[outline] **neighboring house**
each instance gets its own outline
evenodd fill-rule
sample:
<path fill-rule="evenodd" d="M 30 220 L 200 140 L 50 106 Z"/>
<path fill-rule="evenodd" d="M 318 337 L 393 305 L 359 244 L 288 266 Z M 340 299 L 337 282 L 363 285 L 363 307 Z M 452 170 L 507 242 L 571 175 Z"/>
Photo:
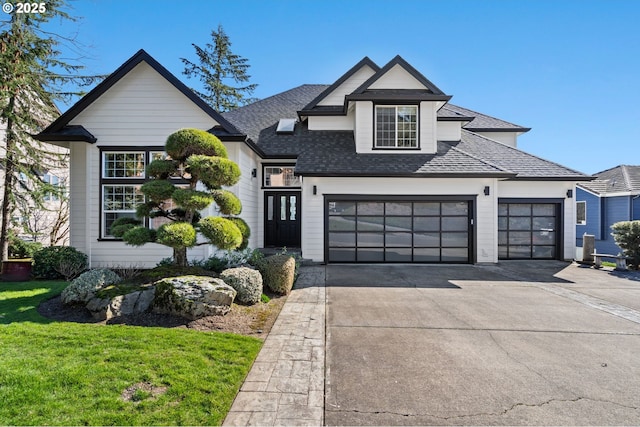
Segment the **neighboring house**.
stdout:
<path fill-rule="evenodd" d="M 40 242 L 45 246 L 54 245 L 66 245 L 69 241 L 69 220 L 68 201 L 66 197 L 59 197 L 64 194 L 64 190 L 59 194 L 50 193 L 43 196 L 43 208 L 38 208 L 34 202 L 26 193 L 33 189 L 33 185 L 25 175 L 21 174 L 17 178 L 15 190 L 23 195 L 15 198 L 16 202 L 11 228 L 15 231 L 18 237 L 24 240 Z M 46 157 L 50 160 L 46 167 L 42 165 L 34 165 L 41 179 L 47 183 L 63 189 L 68 186 L 69 166 L 68 168 L 69 153 L 68 149 L 42 142 L 40 149 L 46 153 L 52 153 Z M 0 159 L 4 159 L 5 153 L 5 123 L 0 121 Z M 0 163 L 0 203 L 4 193 L 4 170 Z"/>
<path fill-rule="evenodd" d="M 321 262 L 495 263 L 502 259 L 572 259 L 575 251 L 575 183 L 592 177 L 518 150 L 517 137 L 529 129 L 447 103 L 451 99 L 399 56 L 381 68 L 366 57 L 331 85 L 303 85 L 224 114 L 218 114 L 142 49 L 40 134 L 39 139 L 71 148 L 71 244 L 89 255 L 92 265 L 134 263 L 151 266 L 172 253 L 169 249 L 153 243 L 136 249 L 110 236 L 110 225 L 117 217 L 134 215 L 135 206 L 143 199 L 137 189 L 145 180 L 144 166 L 162 152 L 166 137 L 179 128 L 194 127 L 210 131 L 223 141 L 231 159 L 240 164 L 242 180 L 231 189 L 243 202 L 242 216 L 252 228 L 250 247 L 300 247 L 303 257 Z M 191 259 L 206 258 L 216 249 L 203 245 L 188 252 Z"/>
<path fill-rule="evenodd" d="M 576 226 L 576 242 L 578 247 L 583 247 L 582 236 L 586 234 L 595 235 L 595 248 L 597 252 L 617 255 L 623 251 L 616 245 L 611 234 L 611 225 L 620 221 L 640 220 L 640 166 L 621 165 L 595 174 L 597 180 L 579 183 L 576 190 L 576 203 L 577 207 Z"/>

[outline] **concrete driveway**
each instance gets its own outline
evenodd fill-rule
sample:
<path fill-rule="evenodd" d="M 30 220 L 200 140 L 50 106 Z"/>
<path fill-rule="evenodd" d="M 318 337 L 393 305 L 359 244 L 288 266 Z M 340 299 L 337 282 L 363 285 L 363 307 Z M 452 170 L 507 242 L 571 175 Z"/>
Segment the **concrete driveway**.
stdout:
<path fill-rule="evenodd" d="M 496 266 L 360 266 L 331 265 L 326 268 L 327 316 L 327 341 L 325 423 L 329 425 L 523 425 L 637 425 L 640 420 L 640 276 L 631 273 L 619 274 L 585 268 L 561 262 L 506 262 Z"/>

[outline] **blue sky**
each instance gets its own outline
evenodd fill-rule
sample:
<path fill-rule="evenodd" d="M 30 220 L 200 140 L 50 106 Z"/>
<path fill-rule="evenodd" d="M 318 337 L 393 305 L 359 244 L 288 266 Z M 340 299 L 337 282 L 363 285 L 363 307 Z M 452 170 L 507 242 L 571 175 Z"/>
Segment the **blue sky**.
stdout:
<path fill-rule="evenodd" d="M 533 129 L 518 140 L 520 149 L 586 173 L 593 173 L 622 164 L 640 164 L 636 127 L 640 121 L 640 26 L 640 1 L 630 0 L 534 0 L 451 0 L 447 1 L 421 0 L 388 1 L 384 0 L 224 0 L 75 0 L 71 13 L 83 20 L 57 29 L 64 34 L 77 33 L 77 39 L 86 46 L 87 58 L 83 59 L 89 73 L 110 73 L 142 47 L 190 87 L 198 84 L 182 75 L 181 57 L 196 58 L 191 42 L 202 46 L 210 40 L 210 31 L 221 24 L 230 37 L 234 53 L 249 59 L 251 82 L 259 85 L 254 96 L 263 98 L 305 83 L 331 83 L 366 55 L 381 66 L 399 54 L 447 94 L 453 95 L 452 103 Z"/>

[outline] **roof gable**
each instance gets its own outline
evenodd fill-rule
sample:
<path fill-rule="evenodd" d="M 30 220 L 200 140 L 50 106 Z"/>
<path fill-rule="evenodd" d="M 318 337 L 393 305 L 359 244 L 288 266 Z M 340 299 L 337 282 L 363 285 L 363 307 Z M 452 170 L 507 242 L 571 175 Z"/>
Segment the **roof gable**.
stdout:
<path fill-rule="evenodd" d="M 63 134 L 68 133 L 68 128 L 71 121 L 85 110 L 143 61 L 147 64 L 215 121 L 222 127 L 223 133 L 229 135 L 242 135 L 240 131 L 200 98 L 178 79 L 145 51 L 141 49 L 110 75 L 38 135 L 39 140 L 59 140 Z M 83 140 L 87 142 L 95 142 L 95 139 L 91 141 L 86 139 L 71 139 L 75 140 Z"/>
<path fill-rule="evenodd" d="M 352 93 L 351 99 L 359 99 L 368 92 L 374 92 L 379 95 L 383 95 L 383 91 L 418 91 L 423 95 L 430 95 L 433 100 L 449 100 L 451 97 L 444 94 L 441 90 L 401 57 L 398 55 L 380 69 Z"/>
<path fill-rule="evenodd" d="M 365 57 L 321 93 L 302 109 L 303 112 L 312 110 L 317 106 L 324 105 L 338 105 L 342 108 L 344 101 L 344 96 L 352 92 L 351 91 L 359 86 L 357 82 L 364 76 L 366 76 L 365 80 L 380 70 L 380 67 L 367 57 Z M 337 104 L 332 101 L 327 100 L 331 95 L 335 96 L 337 92 L 343 93 L 343 99 Z"/>

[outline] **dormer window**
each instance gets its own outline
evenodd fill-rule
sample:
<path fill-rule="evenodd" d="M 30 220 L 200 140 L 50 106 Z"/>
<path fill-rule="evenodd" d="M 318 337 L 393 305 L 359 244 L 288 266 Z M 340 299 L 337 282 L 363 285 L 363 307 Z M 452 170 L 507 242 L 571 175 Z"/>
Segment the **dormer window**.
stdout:
<path fill-rule="evenodd" d="M 375 107 L 375 139 L 374 148 L 389 149 L 418 148 L 418 106 L 388 105 L 379 105 Z"/>

